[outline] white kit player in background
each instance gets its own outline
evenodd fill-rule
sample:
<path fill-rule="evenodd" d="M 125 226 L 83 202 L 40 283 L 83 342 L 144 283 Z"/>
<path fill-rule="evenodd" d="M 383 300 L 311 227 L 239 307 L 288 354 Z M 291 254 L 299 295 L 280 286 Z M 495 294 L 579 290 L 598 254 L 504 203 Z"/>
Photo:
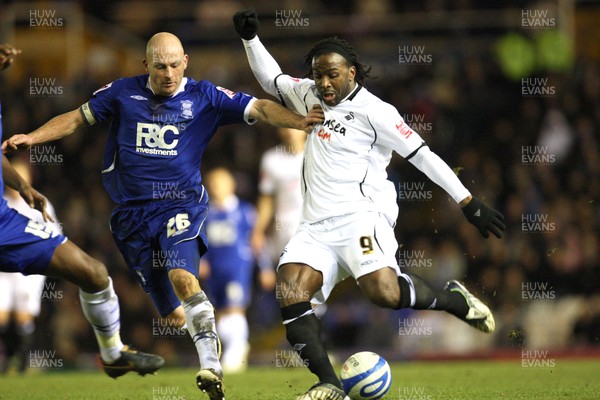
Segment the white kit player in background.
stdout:
<path fill-rule="evenodd" d="M 313 127 L 307 139 L 302 169 L 303 212 L 300 226 L 283 251 L 277 271 L 278 297 L 287 340 L 319 381 L 297 400 L 343 400 L 345 395 L 337 374 L 330 362 L 320 334 L 320 323 L 314 312 L 313 305 L 325 302 L 337 283 L 349 277 L 354 278 L 364 295 L 375 305 L 392 309 L 445 310 L 483 332 L 493 332 L 496 327 L 490 309 L 457 281 L 451 281 L 442 289 L 435 288 L 415 274 L 401 272 L 396 259 L 398 246 L 394 233 L 398 212 L 395 185 L 387 179 L 386 169 L 394 151 L 410 162 L 450 195 L 461 207 L 468 221 L 475 225 L 484 237 L 489 237 L 489 232 L 500 238 L 504 229 L 503 216 L 470 194 L 447 164 L 427 147 L 422 138 L 405 123 L 395 107 L 374 96 L 364 86 L 371 69 L 358 61 L 359 56 L 349 42 L 336 37 L 321 40 L 306 54 L 307 78 L 300 79 L 284 74 L 256 35 L 258 28 L 258 17 L 254 9 L 237 12 L 233 18 L 235 28 L 242 39 L 250 66 L 257 80 L 265 91 L 279 98 L 285 106 L 302 114 L 314 109 L 323 109 L 324 122 Z"/>
<path fill-rule="evenodd" d="M 257 219 L 251 238 L 251 243 L 255 254 L 260 255 L 266 253 L 269 260 L 267 267 L 260 263 L 261 270 L 260 279 L 263 290 L 272 290 L 275 284 L 275 275 L 272 263 L 276 264 L 283 249 L 298 228 L 302 211 L 301 172 L 306 135 L 304 131 L 285 128 L 279 128 L 278 133 L 281 139 L 281 143 L 265 152 L 262 157 L 260 166 L 259 195 L 257 202 Z"/>
<path fill-rule="evenodd" d="M 5 356 L 4 362 L 0 361 L 0 372 L 15 369 L 22 374 L 27 368 L 26 360 L 32 343 L 35 326 L 35 320 L 40 314 L 43 289 L 46 278 L 44 275 L 25 275 L 14 273 L 0 272 L 0 337 L 8 333 L 12 318 L 14 334 L 4 340 Z M 3 196 L 9 206 L 38 224 L 51 227 L 51 231 L 57 234 L 62 234 L 62 229 L 55 214 L 52 204 L 48 201 L 45 208 L 55 222 L 45 221 L 41 213 L 27 204 L 17 191 L 6 187 Z M 31 183 L 31 170 L 29 164 L 16 158 L 12 163 L 13 167 L 27 182 Z"/>

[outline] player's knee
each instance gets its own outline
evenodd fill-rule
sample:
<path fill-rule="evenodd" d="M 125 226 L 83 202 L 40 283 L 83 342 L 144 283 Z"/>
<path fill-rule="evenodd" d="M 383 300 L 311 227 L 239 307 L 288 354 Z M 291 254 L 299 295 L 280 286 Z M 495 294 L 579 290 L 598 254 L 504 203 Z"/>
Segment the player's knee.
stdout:
<path fill-rule="evenodd" d="M 276 291 L 276 295 L 281 307 L 302 302 L 310 301 L 313 296 L 323 285 L 323 281 L 321 272 L 315 270 L 308 265 L 300 264 L 284 264 L 279 268 L 277 278 Z"/>
<path fill-rule="evenodd" d="M 301 282 L 292 280 L 286 278 L 284 274 L 281 274 L 279 279 L 277 280 L 276 289 L 276 297 L 281 307 L 283 307 L 301 302 L 305 302 L 310 300 L 310 296 L 308 290 L 304 290 Z"/>
<path fill-rule="evenodd" d="M 85 278 L 84 280 L 89 287 L 93 289 L 94 292 L 100 291 L 104 289 L 108 286 L 109 282 L 109 277 L 108 272 L 106 267 L 103 263 L 96 259 L 90 256 L 86 255 L 84 260 L 85 270 Z"/>
<path fill-rule="evenodd" d="M 183 269 L 173 269 L 169 271 L 168 275 L 174 290 L 178 298 L 182 301 L 192 296 L 200 291 L 200 287 L 197 278 L 191 273 Z"/>
<path fill-rule="evenodd" d="M 391 282 L 380 279 L 372 279 L 367 281 L 361 281 L 360 286 L 366 297 L 374 304 L 381 307 L 396 309 L 399 302 L 400 296 L 400 289 L 396 280 Z"/>

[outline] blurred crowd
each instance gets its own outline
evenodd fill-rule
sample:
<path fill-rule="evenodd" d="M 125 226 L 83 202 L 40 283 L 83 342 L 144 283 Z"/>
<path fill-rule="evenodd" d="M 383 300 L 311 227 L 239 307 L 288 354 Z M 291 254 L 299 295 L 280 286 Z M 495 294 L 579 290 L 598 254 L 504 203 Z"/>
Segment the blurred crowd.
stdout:
<path fill-rule="evenodd" d="M 552 347 L 599 345 L 600 330 L 600 209 L 598 203 L 600 184 L 600 62 L 578 56 L 566 72 L 536 71 L 535 77 L 544 78 L 545 94 L 524 95 L 522 80 L 511 80 L 503 74 L 492 50 L 473 52 L 459 45 L 439 51 L 430 46 L 431 63 L 424 65 L 399 65 L 397 48 L 379 48 L 356 37 L 353 41 L 364 63 L 371 64 L 377 78 L 367 82 L 368 90 L 395 106 L 407 121 L 455 171 L 468 189 L 505 214 L 507 229 L 503 239 L 483 239 L 447 195 L 396 154 L 387 172 L 398 188 L 400 213 L 396 229 L 399 245 L 399 264 L 443 287 L 448 279 L 459 279 L 489 304 L 497 317 L 498 331 L 484 341 L 489 350 L 524 345 Z M 92 126 L 48 147 L 60 157 L 53 162 L 37 162 L 30 151 L 15 155 L 29 160 L 34 170 L 34 184 L 53 202 L 66 236 L 108 266 L 121 302 L 123 336 L 144 350 L 185 359 L 192 343 L 175 335 L 161 335 L 159 319 L 149 299 L 130 274 L 112 240 L 107 220 L 113 207 L 101 184 L 100 166 L 108 125 Z M 332 349 L 375 347 L 394 353 L 415 340 L 398 334 L 398 326 L 407 318 L 422 318 L 427 328 L 448 335 L 452 328 L 425 313 L 379 310 L 365 302 L 352 282 L 336 290 L 323 318 Z M 94 90 L 120 75 L 118 63 L 110 75 L 97 76 L 91 67 L 76 80 L 65 84 L 63 96 L 35 96 L 30 94 L 30 83 L 14 81 L 9 72 L 0 76 L 4 136 L 29 132 L 52 117 L 83 104 Z M 95 351 L 96 343 L 79 309 L 76 287 L 50 279 L 45 290 L 60 291 L 61 296 L 45 296 L 36 339 L 36 348 L 55 348 L 67 363 L 77 363 L 83 353 Z M 235 172 L 239 198 L 256 201 L 260 156 L 278 140 L 273 127 L 226 126 L 210 143 L 202 168 L 225 165 Z M 248 314 L 253 352 L 285 345 L 274 294 L 257 287 Z M 244 59 L 242 46 L 235 40 L 229 42 L 239 60 L 236 70 L 194 70 L 194 79 L 208 79 L 219 85 L 264 97 Z M 300 77 L 306 71 L 301 62 L 311 43 L 305 40 L 276 49 L 283 70 Z M 561 323 L 562 341 L 538 338 L 535 324 L 543 316 Z M 364 3 L 393 5 L 401 2 L 338 2 L 355 8 Z M 418 347 L 444 346 L 417 340 Z M 445 2 L 427 2 L 431 6 Z"/>

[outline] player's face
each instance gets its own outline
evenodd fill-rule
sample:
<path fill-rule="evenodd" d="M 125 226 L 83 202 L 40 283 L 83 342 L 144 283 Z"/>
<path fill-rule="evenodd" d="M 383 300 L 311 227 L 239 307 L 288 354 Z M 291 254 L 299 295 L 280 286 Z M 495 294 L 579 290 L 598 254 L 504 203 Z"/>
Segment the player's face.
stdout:
<path fill-rule="evenodd" d="M 187 54 L 183 54 L 183 49 L 175 47 L 158 47 L 156 51 L 144 62 L 146 69 L 150 76 L 150 84 L 155 94 L 163 96 L 171 96 L 178 88 L 183 78 L 185 70 L 187 66 L 188 58 Z"/>
<path fill-rule="evenodd" d="M 226 169 L 217 168 L 209 173 L 206 178 L 207 187 L 211 198 L 215 203 L 220 203 L 235 193 L 235 181 L 232 175 Z"/>
<path fill-rule="evenodd" d="M 336 53 L 326 53 L 312 59 L 312 68 L 313 78 L 316 84 L 317 89 L 324 103 L 330 106 L 335 106 L 351 92 L 355 86 L 355 80 L 356 68 L 353 66 L 349 66 L 347 60 L 342 56 Z"/>

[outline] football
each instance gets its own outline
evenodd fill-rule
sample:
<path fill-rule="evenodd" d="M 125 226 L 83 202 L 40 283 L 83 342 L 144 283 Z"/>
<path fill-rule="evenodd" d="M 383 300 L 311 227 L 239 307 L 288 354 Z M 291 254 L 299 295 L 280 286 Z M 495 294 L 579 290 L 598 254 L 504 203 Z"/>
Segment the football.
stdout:
<path fill-rule="evenodd" d="M 366 351 L 359 352 L 349 357 L 342 366 L 340 377 L 343 388 L 348 397 L 353 400 L 380 399 L 388 392 L 391 385 L 391 373 L 389 365 L 385 359 L 378 354 L 371 352 Z"/>

